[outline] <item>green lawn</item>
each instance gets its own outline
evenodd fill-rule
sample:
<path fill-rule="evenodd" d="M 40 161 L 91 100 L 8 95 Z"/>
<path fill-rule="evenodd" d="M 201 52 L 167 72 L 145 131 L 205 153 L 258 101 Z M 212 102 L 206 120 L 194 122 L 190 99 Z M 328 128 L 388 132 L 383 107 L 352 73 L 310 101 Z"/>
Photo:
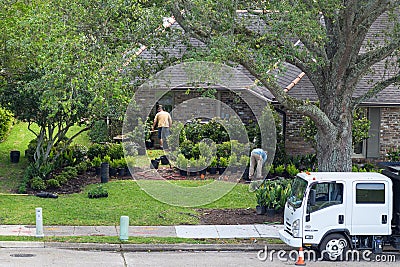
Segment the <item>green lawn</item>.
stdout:
<path fill-rule="evenodd" d="M 35 208 L 40 207 L 43 209 L 43 216 L 44 224 L 49 225 L 118 225 L 120 216 L 129 216 L 131 225 L 166 225 L 189 224 L 198 224 L 197 212 L 192 208 L 175 207 L 158 201 L 148 195 L 137 185 L 135 181 L 114 181 L 103 185 L 107 188 L 109 194 L 109 198 L 91 199 L 87 198 L 87 191 L 97 185 L 91 185 L 86 188 L 84 192 L 78 194 L 64 195 L 60 195 L 58 199 L 46 199 L 33 196 L 0 196 L 1 201 L 0 210 L 0 224 L 35 224 Z M 254 193 L 248 192 L 248 185 L 238 184 L 232 191 L 219 200 L 204 207 L 209 208 L 251 208 L 255 206 L 255 200 Z M 183 187 L 191 181 L 181 181 Z"/>
<path fill-rule="evenodd" d="M 27 148 L 29 143 L 35 136 L 28 130 L 26 123 L 17 123 L 12 129 L 7 139 L 0 144 L 0 224 L 35 224 L 35 208 L 42 207 L 45 225 L 118 225 L 120 216 L 125 215 L 130 216 L 130 225 L 161 225 L 198 224 L 196 209 L 173 206 L 161 202 L 151 197 L 141 189 L 135 181 L 114 181 L 104 184 L 109 193 L 109 198 L 91 199 L 87 198 L 87 192 L 96 185 L 90 185 L 80 194 L 60 195 L 58 199 L 44 199 L 33 196 L 19 195 L 8 195 L 7 193 L 15 192 L 19 185 L 26 167 L 28 163 L 24 156 L 24 152 Z M 220 199 L 202 208 L 252 208 L 256 205 L 254 193 L 249 192 L 248 185 L 238 184 L 230 192 Z M 201 186 L 212 181 L 197 181 L 174 181 L 170 183 L 185 187 L 192 187 Z M 10 150 L 19 150 L 21 154 L 19 163 L 10 163 Z M 74 141 L 79 144 L 90 145 L 89 137 L 84 133 Z M 148 150 L 148 158 L 156 158 L 162 155 L 162 151 L 154 150 Z M 136 162 L 148 166 L 148 159 L 145 155 Z M 160 186 L 160 181 L 149 181 L 145 183 L 154 183 L 154 187 Z M 79 127 L 73 127 L 69 134 L 79 131 Z"/>
<path fill-rule="evenodd" d="M 15 191 L 18 187 L 22 178 L 23 173 L 28 163 L 24 156 L 24 152 L 28 147 L 29 142 L 34 138 L 34 134 L 27 129 L 27 123 L 16 123 L 13 127 L 10 133 L 5 141 L 0 143 L 0 192 L 7 193 Z M 10 163 L 10 151 L 19 149 L 21 157 L 19 163 Z"/>

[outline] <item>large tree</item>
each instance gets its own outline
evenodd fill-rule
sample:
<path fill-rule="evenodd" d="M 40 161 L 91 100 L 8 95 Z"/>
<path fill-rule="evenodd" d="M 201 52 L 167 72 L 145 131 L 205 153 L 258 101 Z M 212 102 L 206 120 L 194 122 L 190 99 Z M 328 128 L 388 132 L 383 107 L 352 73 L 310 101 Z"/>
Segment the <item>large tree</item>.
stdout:
<path fill-rule="evenodd" d="M 43 165 L 54 162 L 63 150 L 78 135 L 68 136 L 67 133 L 70 127 L 77 124 L 83 126 L 80 132 L 88 130 L 93 121 L 107 117 L 122 119 L 127 104 L 132 96 L 132 90 L 129 90 L 127 77 L 121 70 L 124 54 L 135 47 L 135 31 L 142 26 L 143 8 L 147 0 L 128 1 L 108 0 L 104 1 L 86 0 L 34 0 L 30 1 L 2 0 L 0 13 L 2 22 L 0 61 L 0 101 L 11 110 L 19 120 L 29 122 L 29 128 L 36 136 L 37 145 L 35 156 L 35 167 L 39 168 Z M 40 127 L 30 127 L 35 124 Z"/>
<path fill-rule="evenodd" d="M 185 33 L 202 41 L 207 45 L 207 50 L 199 53 L 202 59 L 225 62 L 233 61 L 241 64 L 263 84 L 275 97 L 285 107 L 310 117 L 317 127 L 317 157 L 320 171 L 351 171 L 353 113 L 358 104 L 372 97 L 387 87 L 400 84 L 399 60 L 400 32 L 400 1 L 366 0 L 355 0 L 341 1 L 335 0 L 313 1 L 306 0 L 278 1 L 185 0 L 174 0 L 169 3 L 170 10 Z M 319 101 L 319 107 L 308 101 L 293 98 L 279 86 L 274 76 L 278 70 L 284 75 L 284 62 L 292 64 L 297 67 L 307 75 L 313 85 Z M 371 81 L 369 90 L 355 94 L 359 81 L 372 73 L 377 63 L 387 66 L 387 72 L 378 80 Z M 382 23 L 386 23 L 382 32 L 368 38 L 370 27 L 383 16 Z"/>

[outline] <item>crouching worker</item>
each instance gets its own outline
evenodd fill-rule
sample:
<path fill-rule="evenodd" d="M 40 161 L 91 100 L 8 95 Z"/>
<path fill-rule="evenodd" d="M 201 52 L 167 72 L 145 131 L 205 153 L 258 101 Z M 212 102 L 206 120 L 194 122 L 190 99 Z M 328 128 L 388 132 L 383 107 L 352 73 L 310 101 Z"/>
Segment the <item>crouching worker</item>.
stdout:
<path fill-rule="evenodd" d="M 262 179 L 262 173 L 263 167 L 265 164 L 267 160 L 267 153 L 262 149 L 256 148 L 251 151 L 250 163 L 249 172 L 249 179 L 253 180 L 255 176 L 256 181 L 257 180 Z M 254 176 L 255 169 L 256 167 L 256 173 Z"/>

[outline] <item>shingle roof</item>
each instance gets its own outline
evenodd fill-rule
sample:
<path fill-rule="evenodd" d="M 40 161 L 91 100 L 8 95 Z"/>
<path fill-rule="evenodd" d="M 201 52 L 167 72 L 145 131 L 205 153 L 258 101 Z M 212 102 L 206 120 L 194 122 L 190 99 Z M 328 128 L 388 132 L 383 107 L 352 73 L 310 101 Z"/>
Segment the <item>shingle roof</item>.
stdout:
<path fill-rule="evenodd" d="M 314 88 L 308 77 L 304 74 L 288 92 L 289 95 L 303 100 L 308 99 L 312 101 L 317 101 L 317 96 Z M 389 86 L 374 97 L 364 102 L 363 104 L 386 105 L 400 105 L 400 88 L 393 86 Z M 375 73 L 370 73 L 362 79 L 358 84 L 354 97 L 358 97 L 371 88 L 371 81 L 379 81 L 385 70 L 383 61 L 379 64 L 375 64 Z M 300 69 L 288 63 L 284 63 L 284 73 L 274 72 L 277 79 L 278 84 L 284 89 L 294 81 L 302 72 Z M 367 37 L 382 42 L 384 38 L 378 34 L 387 29 L 387 16 L 383 15 L 375 22 L 368 33 Z M 178 58 L 182 57 L 187 48 L 182 42 L 177 41 L 169 47 L 165 48 L 169 55 Z M 254 92 L 273 101 L 274 97 L 269 90 L 262 86 L 252 87 Z M 161 58 L 151 48 L 143 51 L 140 56 L 150 61 Z M 238 91 L 240 88 L 244 90 L 248 88 L 248 81 L 244 82 L 237 82 L 235 87 Z M 255 78 L 241 65 L 236 68 L 241 71 L 255 82 Z M 190 41 L 191 45 L 198 47 L 205 47 L 205 45 L 198 40 L 191 38 Z M 257 30 L 264 25 L 261 21 L 257 20 L 252 27 Z M 178 73 L 176 79 L 184 81 L 184 73 Z M 179 28 L 179 25 L 174 24 L 170 27 Z M 365 53 L 365 47 L 359 52 Z M 246 17 L 246 14 L 241 14 L 242 17 Z"/>

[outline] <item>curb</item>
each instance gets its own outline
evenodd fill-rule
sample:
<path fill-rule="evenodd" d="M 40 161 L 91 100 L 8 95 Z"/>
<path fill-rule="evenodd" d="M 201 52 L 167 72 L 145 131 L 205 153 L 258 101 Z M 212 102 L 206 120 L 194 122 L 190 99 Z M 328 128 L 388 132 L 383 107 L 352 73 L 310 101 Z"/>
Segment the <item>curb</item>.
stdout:
<path fill-rule="evenodd" d="M 177 244 L 120 244 L 98 243 L 77 243 L 55 242 L 30 242 L 8 241 L 0 242 L 0 248 L 52 248 L 61 249 L 84 250 L 114 251 L 131 252 L 152 252 L 175 251 L 257 251 L 264 250 L 266 246 L 270 250 L 291 250 L 292 248 L 283 244 L 189 244 L 185 243 Z"/>

